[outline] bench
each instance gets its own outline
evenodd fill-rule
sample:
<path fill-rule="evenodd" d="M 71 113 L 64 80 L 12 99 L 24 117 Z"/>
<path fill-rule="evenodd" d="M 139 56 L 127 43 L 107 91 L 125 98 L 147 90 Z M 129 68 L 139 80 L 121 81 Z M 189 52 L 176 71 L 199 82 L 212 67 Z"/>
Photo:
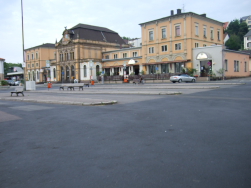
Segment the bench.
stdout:
<path fill-rule="evenodd" d="M 17 86 L 19 87 L 15 87 L 15 90 L 11 92 L 11 97 L 13 93 L 15 93 L 17 97 L 20 92 L 24 97 L 23 90 L 24 92 L 24 90 L 23 86 Z"/>
<path fill-rule="evenodd" d="M 80 81 L 85 85 L 83 86 L 88 86 L 89 88 L 90 80 L 83 80 L 85 81 Z"/>
<path fill-rule="evenodd" d="M 63 89 L 64 91 L 64 87 L 67 87 L 67 91 L 69 88 L 70 90 L 74 90 L 74 87 L 78 87 L 80 91 L 81 88 L 83 90 L 84 83 L 73 83 L 71 84 L 62 84 L 59 88 L 59 90 Z"/>
<path fill-rule="evenodd" d="M 144 82 L 143 78 L 142 80 L 138 79 L 133 79 L 133 84 L 143 84 Z"/>

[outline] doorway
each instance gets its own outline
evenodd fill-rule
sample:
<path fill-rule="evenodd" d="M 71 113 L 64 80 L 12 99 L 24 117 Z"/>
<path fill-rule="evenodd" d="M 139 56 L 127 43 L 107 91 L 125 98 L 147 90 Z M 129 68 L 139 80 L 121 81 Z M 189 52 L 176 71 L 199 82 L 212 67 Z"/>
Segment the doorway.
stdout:
<path fill-rule="evenodd" d="M 202 77 L 206 77 L 210 76 L 210 73 L 212 65 L 212 60 L 207 60 L 205 61 L 200 61 L 200 76 Z"/>
<path fill-rule="evenodd" d="M 136 65 L 134 66 L 133 67 L 135 75 L 139 75 L 139 65 Z"/>

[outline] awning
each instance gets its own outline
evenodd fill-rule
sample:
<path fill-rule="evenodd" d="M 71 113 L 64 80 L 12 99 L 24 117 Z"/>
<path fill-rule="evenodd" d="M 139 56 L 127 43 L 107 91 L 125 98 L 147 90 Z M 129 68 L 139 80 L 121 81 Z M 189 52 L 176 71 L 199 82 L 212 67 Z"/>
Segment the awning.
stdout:
<path fill-rule="evenodd" d="M 185 60 L 180 60 L 168 61 L 158 62 L 146 63 L 141 64 L 143 65 L 156 65 L 161 64 L 174 63 L 178 63 L 187 62 L 191 60 L 189 59 Z"/>
<path fill-rule="evenodd" d="M 10 72 L 12 73 L 7 73 L 7 75 L 23 75 L 25 73 L 21 72 Z"/>

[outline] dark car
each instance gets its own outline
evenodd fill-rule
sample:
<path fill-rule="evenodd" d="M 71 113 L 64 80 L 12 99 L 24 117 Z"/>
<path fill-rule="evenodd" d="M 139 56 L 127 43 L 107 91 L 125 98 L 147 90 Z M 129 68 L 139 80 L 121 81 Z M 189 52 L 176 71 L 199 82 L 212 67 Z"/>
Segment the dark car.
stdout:
<path fill-rule="evenodd" d="M 16 83 L 12 80 L 6 80 L 9 84 L 10 86 L 14 86 L 15 84 Z"/>

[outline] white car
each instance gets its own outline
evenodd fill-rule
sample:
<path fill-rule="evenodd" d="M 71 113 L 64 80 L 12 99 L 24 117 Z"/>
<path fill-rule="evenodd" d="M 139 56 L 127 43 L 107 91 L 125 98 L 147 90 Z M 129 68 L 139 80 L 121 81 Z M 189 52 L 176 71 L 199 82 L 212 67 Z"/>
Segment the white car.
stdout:
<path fill-rule="evenodd" d="M 194 77 L 192 77 L 186 74 L 180 74 L 182 75 L 178 75 L 172 76 L 170 77 L 170 81 L 174 83 L 179 82 L 179 83 L 184 82 L 195 82 L 196 80 L 196 78 Z"/>

